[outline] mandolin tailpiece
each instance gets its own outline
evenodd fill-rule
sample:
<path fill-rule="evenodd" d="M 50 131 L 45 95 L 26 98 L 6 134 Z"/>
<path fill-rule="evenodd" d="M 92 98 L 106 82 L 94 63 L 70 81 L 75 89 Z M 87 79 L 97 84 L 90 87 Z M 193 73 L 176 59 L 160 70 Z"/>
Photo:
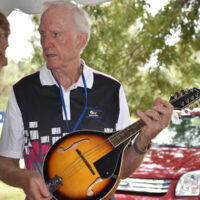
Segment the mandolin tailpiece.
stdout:
<path fill-rule="evenodd" d="M 46 182 L 46 184 L 48 188 L 52 195 L 60 186 L 62 186 L 63 185 L 62 178 L 57 175 L 51 179 L 50 180 Z"/>

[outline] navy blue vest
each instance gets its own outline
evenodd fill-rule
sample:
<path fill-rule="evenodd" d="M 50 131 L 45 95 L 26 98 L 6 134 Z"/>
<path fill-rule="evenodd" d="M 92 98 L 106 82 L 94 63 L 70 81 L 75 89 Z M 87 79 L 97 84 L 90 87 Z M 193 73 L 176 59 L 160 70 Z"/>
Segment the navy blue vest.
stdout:
<path fill-rule="evenodd" d="M 51 134 L 52 128 L 60 128 L 61 134 L 67 132 L 66 123 L 63 119 L 62 110 L 62 104 L 60 96 L 59 89 L 56 85 L 50 86 L 42 86 L 40 82 L 39 76 L 39 72 L 37 72 L 24 78 L 14 85 L 14 90 L 17 102 L 21 111 L 24 125 L 24 128 L 29 136 L 29 131 L 35 127 L 30 127 L 30 122 L 38 122 L 37 129 L 39 133 L 39 137 L 44 136 L 48 136 Z M 118 120 L 119 112 L 119 95 L 120 83 L 108 77 L 104 76 L 100 74 L 94 74 L 94 83 L 92 89 L 87 89 L 88 97 L 87 108 L 86 112 L 77 129 L 79 130 L 84 129 L 97 130 L 107 132 L 115 131 L 115 127 Z M 78 87 L 77 89 L 71 90 L 70 95 L 70 101 L 71 119 L 69 122 L 71 131 L 83 110 L 85 103 L 85 95 L 84 88 Z M 51 144 L 53 142 L 49 141 Z"/>
<path fill-rule="evenodd" d="M 66 123 L 63 119 L 62 110 L 62 104 L 59 89 L 56 85 L 50 86 L 42 86 L 39 77 L 39 71 L 22 79 L 17 83 L 13 87 L 17 102 L 22 114 L 25 132 L 26 141 L 24 153 L 26 168 L 30 170 L 35 170 L 42 174 L 42 168 L 44 159 L 51 145 L 55 142 L 54 138 L 58 139 L 64 135 L 67 131 Z M 94 83 L 92 89 L 87 89 L 88 99 L 86 112 L 78 127 L 78 130 L 84 129 L 97 130 L 107 132 L 115 131 L 115 127 L 118 120 L 119 112 L 119 95 L 120 83 L 108 77 L 98 74 L 94 74 Z M 70 92 L 70 101 L 71 119 L 69 122 L 71 131 L 82 112 L 85 104 L 85 95 L 84 88 L 79 87 Z M 53 132 L 52 129 L 58 130 Z M 113 195 L 111 199 L 115 199 Z"/>

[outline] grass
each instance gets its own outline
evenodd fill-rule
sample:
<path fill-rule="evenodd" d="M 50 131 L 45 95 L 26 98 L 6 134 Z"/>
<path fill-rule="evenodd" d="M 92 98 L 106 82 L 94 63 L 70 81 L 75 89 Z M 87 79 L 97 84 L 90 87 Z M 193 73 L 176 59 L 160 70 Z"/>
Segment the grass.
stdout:
<path fill-rule="evenodd" d="M 21 188 L 18 188 L 10 186 L 6 184 L 1 181 L 0 182 L 0 200 L 24 200 L 25 198 L 25 194 Z M 22 159 L 20 161 L 20 167 L 22 168 L 24 167 L 24 163 Z"/>
<path fill-rule="evenodd" d="M 1 180 L 0 182 L 0 200 L 23 200 L 25 199 L 25 195 L 22 189 L 9 186 L 10 185 L 4 184 Z"/>

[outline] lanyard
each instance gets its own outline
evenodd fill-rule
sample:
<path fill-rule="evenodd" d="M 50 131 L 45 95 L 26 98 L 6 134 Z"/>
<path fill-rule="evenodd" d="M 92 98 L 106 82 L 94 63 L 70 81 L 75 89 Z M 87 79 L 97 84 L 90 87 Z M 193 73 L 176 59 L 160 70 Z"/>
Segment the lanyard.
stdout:
<path fill-rule="evenodd" d="M 75 125 L 72 131 L 78 130 L 77 129 L 77 128 L 85 113 L 87 108 L 87 88 L 85 79 L 84 74 L 82 69 L 82 73 L 81 73 L 84 86 L 85 94 L 85 100 L 86 98 L 85 105 L 83 111 L 80 116 Z M 68 121 L 66 108 L 65 103 L 64 97 L 61 85 L 60 84 L 54 76 L 53 73 L 52 74 L 58 85 L 59 86 L 60 94 L 62 102 L 62 106 L 64 111 L 66 122 L 67 127 L 68 131 L 68 132 L 72 132 L 70 130 L 69 123 Z"/>

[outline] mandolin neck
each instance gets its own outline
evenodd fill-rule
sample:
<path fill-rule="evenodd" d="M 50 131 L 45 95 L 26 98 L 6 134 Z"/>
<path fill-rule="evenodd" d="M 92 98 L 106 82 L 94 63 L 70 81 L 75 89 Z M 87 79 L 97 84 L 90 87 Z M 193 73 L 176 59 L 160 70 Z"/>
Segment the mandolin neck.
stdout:
<path fill-rule="evenodd" d="M 113 146 L 116 147 L 118 146 L 127 140 L 134 136 L 143 128 L 145 124 L 142 120 L 139 120 L 134 123 L 130 125 L 126 128 L 122 130 L 117 132 L 113 135 L 108 138 L 108 139 Z"/>
<path fill-rule="evenodd" d="M 186 107 L 187 107 L 199 99 L 200 99 L 200 90 L 196 88 L 191 89 L 183 90 L 180 93 L 176 92 L 174 96 L 171 96 L 170 100 L 169 102 L 175 107 L 173 108 L 177 110 L 181 110 Z M 108 139 L 113 146 L 113 147 L 117 147 L 118 146 L 127 140 L 131 138 L 137 134 L 144 126 L 146 124 L 141 120 L 139 120 L 137 121 L 126 128 L 122 130 L 117 132 L 113 135 L 108 138 Z"/>

